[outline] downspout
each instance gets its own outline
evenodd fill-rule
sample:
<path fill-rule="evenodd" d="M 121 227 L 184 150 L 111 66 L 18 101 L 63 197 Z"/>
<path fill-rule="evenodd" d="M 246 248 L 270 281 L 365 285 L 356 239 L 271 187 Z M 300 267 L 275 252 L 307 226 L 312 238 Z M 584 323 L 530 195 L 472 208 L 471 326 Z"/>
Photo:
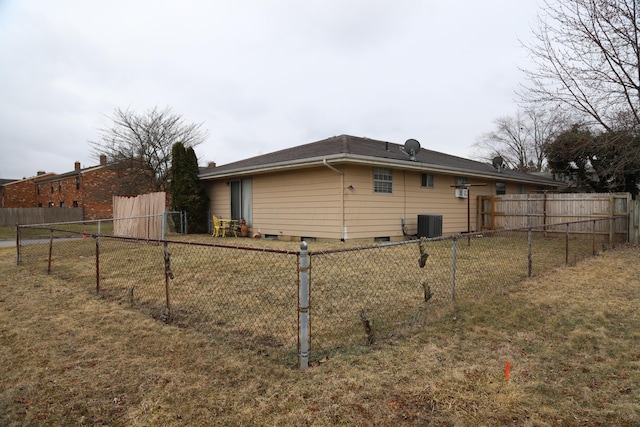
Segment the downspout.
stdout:
<path fill-rule="evenodd" d="M 338 169 L 331 165 L 327 162 L 326 158 L 323 158 L 323 164 L 330 169 L 337 173 L 341 175 L 343 175 L 343 173 Z"/>
<path fill-rule="evenodd" d="M 341 223 L 342 237 L 342 241 L 347 241 L 347 230 L 345 226 L 344 201 L 345 194 L 344 187 L 344 173 L 335 167 L 331 165 L 327 162 L 326 158 L 323 158 L 323 164 L 328 168 L 342 176 L 341 177 L 340 194 L 340 199 Z"/>

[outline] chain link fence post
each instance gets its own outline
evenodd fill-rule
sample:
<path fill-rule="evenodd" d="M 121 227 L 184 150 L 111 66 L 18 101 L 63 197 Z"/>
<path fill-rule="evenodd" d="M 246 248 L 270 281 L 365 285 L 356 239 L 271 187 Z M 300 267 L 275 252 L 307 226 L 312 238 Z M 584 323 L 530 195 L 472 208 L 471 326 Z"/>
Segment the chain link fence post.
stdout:
<path fill-rule="evenodd" d="M 309 322 L 309 258 L 306 241 L 302 241 L 300 246 L 299 269 L 299 292 L 298 323 L 299 335 L 298 339 L 299 355 L 299 366 L 301 371 L 307 371 L 309 360 L 309 337 L 310 333 Z"/>
<path fill-rule="evenodd" d="M 592 225 L 592 255 L 595 256 L 596 256 L 596 220 L 593 220 Z"/>
<path fill-rule="evenodd" d="M 528 227 L 527 242 L 528 248 L 527 261 L 528 265 L 527 270 L 527 277 L 531 277 L 532 275 L 532 229 Z"/>
<path fill-rule="evenodd" d="M 51 274 L 52 254 L 53 250 L 53 246 L 54 230 L 52 229 L 51 228 L 50 233 L 49 247 L 48 258 L 48 263 L 47 274 Z"/>
<path fill-rule="evenodd" d="M 165 279 L 165 299 L 166 310 L 161 316 L 165 322 L 165 323 L 169 323 L 171 319 L 170 292 L 169 294 L 169 280 L 175 278 L 171 270 L 170 258 L 170 254 L 168 250 L 168 242 L 165 240 L 163 244 L 164 252 Z"/>
<path fill-rule="evenodd" d="M 569 263 L 569 223 L 566 223 L 565 242 L 565 265 L 568 265 Z"/>
<path fill-rule="evenodd" d="M 20 237 L 20 227 L 18 223 L 16 223 L 16 265 L 20 265 L 20 242 L 21 244 Z"/>
<path fill-rule="evenodd" d="M 455 302 L 455 283 L 456 263 L 457 241 L 457 236 L 453 236 L 452 241 L 452 253 L 451 276 L 451 302 Z"/>
<path fill-rule="evenodd" d="M 100 245 L 99 236 L 96 237 L 95 248 L 95 256 L 96 278 L 96 294 L 99 295 L 100 291 Z"/>

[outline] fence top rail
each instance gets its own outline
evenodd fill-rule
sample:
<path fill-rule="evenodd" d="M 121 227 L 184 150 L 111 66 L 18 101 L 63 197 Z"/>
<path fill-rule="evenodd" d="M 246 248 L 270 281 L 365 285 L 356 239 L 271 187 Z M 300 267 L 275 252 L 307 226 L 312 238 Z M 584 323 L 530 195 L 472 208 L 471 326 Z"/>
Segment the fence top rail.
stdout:
<path fill-rule="evenodd" d="M 309 255 L 322 255 L 358 251 L 372 249 L 376 249 L 396 246 L 400 246 L 419 243 L 420 239 L 410 239 L 412 240 L 407 240 L 395 242 L 390 242 L 374 244 L 370 244 L 345 248 L 328 249 L 324 250 L 309 251 Z M 440 237 L 429 238 L 425 239 L 430 242 L 438 241 L 447 240 L 451 238 L 451 236 L 438 236 Z"/>
<path fill-rule="evenodd" d="M 121 220 L 140 219 L 160 217 L 165 214 L 150 214 L 152 215 L 135 216 L 131 217 L 115 218 L 108 218 L 93 220 L 86 220 L 63 222 L 46 223 L 36 224 L 16 224 L 16 226 L 26 228 L 37 228 L 46 227 L 54 225 L 61 225 L 84 224 L 92 223 L 109 222 Z M 172 211 L 167 213 L 173 213 Z"/>
<path fill-rule="evenodd" d="M 628 215 L 624 214 L 614 214 L 613 216 L 607 215 L 601 215 L 582 220 L 553 223 L 549 223 L 541 225 L 524 227 L 510 228 L 495 230 L 486 230 L 469 233 L 460 233 L 455 235 L 459 237 L 462 236 L 464 237 L 509 232 L 535 230 L 544 230 L 553 227 L 595 222 L 602 221 L 616 220 L 620 218 L 627 218 Z"/>
<path fill-rule="evenodd" d="M 160 244 L 175 244 L 188 246 L 211 247 L 240 250 L 285 254 L 290 255 L 297 255 L 301 252 L 298 250 L 290 250 L 267 248 L 247 246 L 200 242 L 194 242 L 177 240 L 149 239 L 115 235 L 91 234 L 87 233 L 87 236 L 104 238 L 109 239 L 142 242 Z"/>

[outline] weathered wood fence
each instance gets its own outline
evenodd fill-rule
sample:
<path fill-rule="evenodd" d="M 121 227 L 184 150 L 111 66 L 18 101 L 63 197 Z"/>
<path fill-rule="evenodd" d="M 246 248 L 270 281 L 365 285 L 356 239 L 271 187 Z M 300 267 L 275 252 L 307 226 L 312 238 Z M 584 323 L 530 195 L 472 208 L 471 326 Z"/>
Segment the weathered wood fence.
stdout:
<path fill-rule="evenodd" d="M 163 214 L 165 210 L 166 198 L 166 192 L 157 192 L 134 196 L 113 196 L 113 203 L 114 235 L 156 240 L 163 238 Z"/>
<path fill-rule="evenodd" d="M 479 229 L 489 230 L 521 228 L 543 228 L 561 223 L 599 219 L 604 217 L 618 218 L 607 227 L 603 224 L 595 233 L 599 234 L 607 234 L 619 241 L 633 241 L 633 227 L 637 239 L 638 220 L 633 221 L 632 209 L 637 214 L 636 201 L 632 200 L 630 193 L 539 193 L 537 194 L 521 194 L 490 196 L 478 196 L 478 221 Z M 593 233 L 590 225 L 584 222 L 584 232 Z M 580 233 L 582 229 L 578 226 L 572 228 L 572 232 Z"/>
<path fill-rule="evenodd" d="M 33 208 L 0 208 L 0 226 L 7 227 L 12 227 L 18 224 L 24 225 L 62 222 L 83 221 L 83 208 L 64 208 L 52 207 L 54 208 L 45 207 L 39 208 L 35 207 Z"/>

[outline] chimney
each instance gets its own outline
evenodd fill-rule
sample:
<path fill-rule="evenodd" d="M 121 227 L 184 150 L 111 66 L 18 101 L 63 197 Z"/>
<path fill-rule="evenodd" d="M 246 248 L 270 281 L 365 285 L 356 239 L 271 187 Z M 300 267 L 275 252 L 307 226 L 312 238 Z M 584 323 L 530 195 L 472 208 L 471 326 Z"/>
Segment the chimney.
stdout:
<path fill-rule="evenodd" d="M 216 163 L 214 162 L 209 162 L 207 168 L 214 168 L 216 167 Z"/>
<path fill-rule="evenodd" d="M 81 163 L 78 161 L 76 161 L 74 165 L 74 170 L 77 171 L 81 169 Z"/>
<path fill-rule="evenodd" d="M 46 171 L 37 171 L 37 176 L 41 176 L 46 174 Z"/>
<path fill-rule="evenodd" d="M 105 154 L 101 154 L 103 155 L 100 155 L 100 165 L 106 165 L 107 161 L 107 156 Z"/>

